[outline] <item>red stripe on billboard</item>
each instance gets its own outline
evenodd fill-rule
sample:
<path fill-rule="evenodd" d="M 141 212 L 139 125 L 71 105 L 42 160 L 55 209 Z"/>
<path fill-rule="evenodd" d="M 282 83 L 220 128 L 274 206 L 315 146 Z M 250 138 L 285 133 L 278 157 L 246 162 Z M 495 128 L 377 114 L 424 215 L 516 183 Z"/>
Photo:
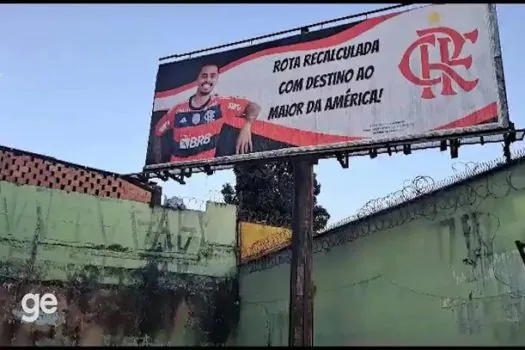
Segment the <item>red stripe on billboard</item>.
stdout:
<path fill-rule="evenodd" d="M 272 140 L 297 146 L 310 146 L 358 140 L 363 140 L 363 137 L 353 137 L 327 134 L 307 131 L 262 121 L 255 120 L 252 125 L 251 129 L 252 133 L 268 138 Z M 243 118 L 231 118 L 225 121 L 227 124 L 240 129 L 244 125 L 245 121 Z"/>
<path fill-rule="evenodd" d="M 433 129 L 434 131 L 441 130 L 469 127 L 481 124 L 490 120 L 498 116 L 498 111 L 497 102 L 494 102 L 464 117 L 439 127 Z"/>
<path fill-rule="evenodd" d="M 302 51 L 315 50 L 338 45 L 355 38 L 385 21 L 404 12 L 393 13 L 380 16 L 366 20 L 346 30 L 334 35 L 323 39 L 291 45 L 272 48 L 260 51 L 237 60 L 219 69 L 221 74 L 243 63 L 269 55 L 283 53 L 293 51 Z M 194 87 L 196 87 L 196 82 L 193 82 L 173 89 L 157 92 L 155 94 L 155 98 L 161 98 L 176 95 Z"/>
<path fill-rule="evenodd" d="M 170 163 L 179 162 L 190 161 L 195 160 L 199 160 L 214 159 L 216 150 L 214 147 L 213 149 L 191 156 L 181 157 L 172 155 L 170 159 Z"/>
<path fill-rule="evenodd" d="M 174 129 L 174 140 L 179 141 L 180 137 L 196 137 L 210 133 L 210 134 L 215 135 L 219 133 L 223 123 L 221 120 L 218 120 L 213 122 L 196 126 L 190 127 L 180 127 Z"/>

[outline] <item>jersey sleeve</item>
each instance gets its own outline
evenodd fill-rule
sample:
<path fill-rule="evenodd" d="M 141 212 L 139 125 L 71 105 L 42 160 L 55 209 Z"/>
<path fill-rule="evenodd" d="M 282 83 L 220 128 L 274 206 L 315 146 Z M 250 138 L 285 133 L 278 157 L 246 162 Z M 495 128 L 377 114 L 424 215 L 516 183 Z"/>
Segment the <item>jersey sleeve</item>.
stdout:
<path fill-rule="evenodd" d="M 229 115 L 236 117 L 243 117 L 245 112 L 246 108 L 250 102 L 247 98 L 235 96 L 229 96 L 227 97 L 222 97 L 221 100 L 222 108 L 226 109 Z"/>
<path fill-rule="evenodd" d="M 156 123 L 155 128 L 155 136 L 158 137 L 162 136 L 167 130 L 173 126 L 176 107 L 175 107 L 165 113 L 161 119 Z"/>

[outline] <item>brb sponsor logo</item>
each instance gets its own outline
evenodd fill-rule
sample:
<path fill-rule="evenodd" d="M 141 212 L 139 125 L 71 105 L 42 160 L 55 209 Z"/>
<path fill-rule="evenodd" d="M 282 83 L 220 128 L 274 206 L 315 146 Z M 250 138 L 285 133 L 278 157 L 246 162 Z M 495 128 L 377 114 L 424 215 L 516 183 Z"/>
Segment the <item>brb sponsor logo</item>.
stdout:
<path fill-rule="evenodd" d="M 449 27 L 440 26 L 416 31 L 418 38 L 406 50 L 398 67 L 405 78 L 414 84 L 422 87 L 421 99 L 434 99 L 436 96 L 433 90 L 435 86 L 441 85 L 440 94 L 444 96 L 456 95 L 457 91 L 454 87 L 453 81 L 457 87 L 467 92 L 471 91 L 477 86 L 479 79 L 468 80 L 461 75 L 456 68 L 463 67 L 465 71 L 471 68 L 473 61 L 472 56 L 463 53 L 466 44 L 475 44 L 478 38 L 478 29 L 465 33 L 461 33 Z M 429 23 L 436 25 L 440 20 L 440 14 L 433 12 L 429 17 Z M 413 72 L 410 62 L 420 62 L 420 73 Z M 433 49 L 437 51 L 438 55 L 431 55 Z M 431 57 L 440 58 L 433 60 Z M 420 60 L 416 59 L 419 54 Z"/>
<path fill-rule="evenodd" d="M 40 316 L 40 311 L 47 315 L 54 314 L 57 310 L 58 301 L 55 295 L 48 293 L 42 295 L 38 294 L 29 293 L 24 295 L 21 301 L 22 312 L 21 319 L 24 322 L 28 323 L 32 323 L 36 321 Z"/>
<path fill-rule="evenodd" d="M 212 134 L 208 133 L 208 134 L 197 136 L 199 137 L 190 137 L 182 138 L 180 142 L 180 149 L 191 149 L 196 148 L 203 145 L 206 145 L 210 143 Z"/>

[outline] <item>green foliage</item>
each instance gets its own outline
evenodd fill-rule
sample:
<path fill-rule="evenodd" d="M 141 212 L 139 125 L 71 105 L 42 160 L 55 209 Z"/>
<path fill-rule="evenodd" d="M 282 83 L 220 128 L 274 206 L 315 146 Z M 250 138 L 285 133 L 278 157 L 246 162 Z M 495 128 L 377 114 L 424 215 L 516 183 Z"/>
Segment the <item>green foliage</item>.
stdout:
<path fill-rule="evenodd" d="M 253 222 L 263 222 L 270 225 L 285 227 L 291 227 L 291 222 L 294 191 L 294 183 L 291 165 L 287 162 L 274 162 L 276 163 L 240 165 L 233 169 L 236 176 L 236 184 L 234 188 L 230 183 L 224 184 L 221 192 L 226 203 L 238 206 L 239 220 Z M 330 217 L 326 209 L 317 204 L 317 198 L 322 187 L 314 176 L 314 201 L 313 224 L 314 231 L 317 232 L 325 227 Z"/>

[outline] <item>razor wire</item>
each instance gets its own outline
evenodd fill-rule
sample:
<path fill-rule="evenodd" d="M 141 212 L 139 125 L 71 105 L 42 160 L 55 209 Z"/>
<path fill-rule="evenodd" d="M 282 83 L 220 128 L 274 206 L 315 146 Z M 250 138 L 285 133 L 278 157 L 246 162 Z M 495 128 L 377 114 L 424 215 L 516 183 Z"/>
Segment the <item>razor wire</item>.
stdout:
<path fill-rule="evenodd" d="M 330 251 L 333 247 L 345 244 L 358 238 L 381 231 L 385 231 L 418 220 L 437 220 L 453 216 L 466 210 L 477 212 L 487 199 L 502 199 L 525 189 L 525 173 L 518 167 L 525 162 L 525 148 L 513 153 L 513 160 L 509 163 L 503 157 L 486 162 L 457 162 L 452 165 L 453 175 L 440 181 L 436 181 L 430 176 L 418 176 L 409 181 L 405 181 L 402 188 L 386 196 L 369 201 L 354 215 L 331 225 L 319 233 L 314 242 L 313 253 Z M 513 250 L 501 253 L 487 252 L 486 248 L 493 243 L 503 224 L 496 213 L 484 213 L 493 219 L 495 223 L 485 241 L 480 241 L 480 250 L 474 260 L 483 259 L 476 262 L 462 260 L 471 267 L 466 270 L 470 276 L 470 282 L 480 280 L 484 286 L 488 277 L 504 288 L 493 295 L 481 295 L 465 297 L 436 295 L 424 291 L 412 289 L 414 293 L 440 299 L 451 298 L 456 301 L 456 307 L 472 302 L 508 298 L 516 301 L 525 299 L 525 281 L 511 277 L 521 274 L 515 270 L 523 267 L 518 252 Z M 259 251 L 257 258 L 245 264 L 241 271 L 243 275 L 271 268 L 277 265 L 290 263 L 291 251 L 284 246 L 275 247 L 275 240 L 265 239 L 257 243 Z M 250 300 L 246 303 L 262 306 L 269 303 L 281 302 L 287 298 L 278 298 L 273 300 Z M 386 282 L 392 285 L 397 285 L 395 281 L 389 280 L 388 276 L 381 276 L 386 278 Z M 333 288 L 337 290 L 348 288 L 347 284 Z M 483 275 L 478 269 L 486 270 L 487 276 Z M 398 288 L 409 289 L 409 287 L 398 285 Z M 328 292 L 321 288 L 320 292 Z M 486 256 L 484 260 L 480 254 Z"/>
<path fill-rule="evenodd" d="M 457 162 L 452 167 L 454 175 L 439 181 L 430 176 L 418 176 L 410 180 L 405 181 L 402 188 L 385 196 L 368 201 L 356 214 L 330 225 L 315 234 L 313 253 L 325 252 L 335 247 L 374 233 L 391 229 L 422 219 L 433 221 L 440 217 L 455 215 L 460 209 L 468 207 L 475 209 L 479 208 L 486 199 L 502 199 L 517 191 L 525 190 L 525 177 L 521 178 L 517 175 L 517 165 L 525 163 L 525 149 L 521 149 L 513 153 L 513 159 L 512 164 L 507 164 L 504 157 L 485 162 Z M 275 239 L 265 239 L 257 242 L 260 258 L 255 261 L 248 263 L 248 273 L 266 269 L 284 263 L 290 263 L 291 256 L 288 244 L 275 247 Z M 270 221 L 275 218 L 265 217 L 254 213 L 253 217 L 261 222 Z M 503 176 L 491 176 L 492 172 Z M 432 194 L 440 194 L 432 198 Z M 283 228 L 283 233 L 288 231 Z"/>

